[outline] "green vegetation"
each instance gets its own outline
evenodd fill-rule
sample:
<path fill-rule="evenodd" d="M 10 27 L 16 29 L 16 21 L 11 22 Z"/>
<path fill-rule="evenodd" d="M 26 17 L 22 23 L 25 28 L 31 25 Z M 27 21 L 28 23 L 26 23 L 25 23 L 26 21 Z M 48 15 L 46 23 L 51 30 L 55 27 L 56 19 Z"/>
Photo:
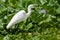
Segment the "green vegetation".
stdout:
<path fill-rule="evenodd" d="M 60 0 L 0 0 L 0 40 L 60 40 Z M 13 16 L 15 14 L 19 11 L 23 9 L 24 11 L 25 9 L 27 13 L 27 6 L 30 4 L 38 4 L 38 5 L 35 9 L 35 10 L 27 20 L 23 22 L 17 24 L 13 26 L 12 27 L 11 29 L 7 30 L 6 27 L 9 22 Z M 46 10 L 46 14 L 42 14 L 41 11 L 41 9 L 45 9 Z"/>

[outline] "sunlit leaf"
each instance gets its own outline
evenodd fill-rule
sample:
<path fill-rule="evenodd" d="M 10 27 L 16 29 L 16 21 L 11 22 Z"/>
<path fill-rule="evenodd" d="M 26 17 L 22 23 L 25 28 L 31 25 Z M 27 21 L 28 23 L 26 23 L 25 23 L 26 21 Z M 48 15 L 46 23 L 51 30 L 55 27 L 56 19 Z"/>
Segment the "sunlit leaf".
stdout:
<path fill-rule="evenodd" d="M 60 14 L 60 7 L 58 7 L 56 11 L 56 12 Z"/>
<path fill-rule="evenodd" d="M 56 18 L 58 19 L 56 20 L 60 22 L 60 18 Z"/>
<path fill-rule="evenodd" d="M 47 1 L 48 0 L 40 0 L 41 4 L 44 5 Z"/>
<path fill-rule="evenodd" d="M 26 26 L 25 30 L 27 30 L 33 26 L 33 25 L 34 24 L 30 23 Z"/>

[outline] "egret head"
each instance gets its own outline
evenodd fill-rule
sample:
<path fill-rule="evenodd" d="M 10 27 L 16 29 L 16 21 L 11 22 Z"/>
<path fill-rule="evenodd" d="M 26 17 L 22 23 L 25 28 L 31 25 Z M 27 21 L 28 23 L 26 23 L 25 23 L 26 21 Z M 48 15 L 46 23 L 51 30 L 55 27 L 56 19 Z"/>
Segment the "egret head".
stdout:
<path fill-rule="evenodd" d="M 29 13 L 33 12 L 38 5 L 36 4 L 32 4 L 28 6 L 28 13 Z"/>
<path fill-rule="evenodd" d="M 34 5 L 32 4 L 28 6 L 28 10 L 30 11 L 35 9 Z"/>

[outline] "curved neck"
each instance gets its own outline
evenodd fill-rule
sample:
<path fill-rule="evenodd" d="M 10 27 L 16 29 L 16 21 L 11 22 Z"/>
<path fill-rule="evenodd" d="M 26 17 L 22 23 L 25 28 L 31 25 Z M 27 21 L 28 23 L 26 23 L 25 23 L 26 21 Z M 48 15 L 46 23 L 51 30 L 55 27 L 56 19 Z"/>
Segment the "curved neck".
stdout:
<path fill-rule="evenodd" d="M 32 8 L 28 7 L 28 13 L 31 13 L 31 9 Z"/>
<path fill-rule="evenodd" d="M 28 18 L 31 14 L 31 12 L 32 12 L 30 7 L 28 7 L 28 11 L 27 16 Z"/>

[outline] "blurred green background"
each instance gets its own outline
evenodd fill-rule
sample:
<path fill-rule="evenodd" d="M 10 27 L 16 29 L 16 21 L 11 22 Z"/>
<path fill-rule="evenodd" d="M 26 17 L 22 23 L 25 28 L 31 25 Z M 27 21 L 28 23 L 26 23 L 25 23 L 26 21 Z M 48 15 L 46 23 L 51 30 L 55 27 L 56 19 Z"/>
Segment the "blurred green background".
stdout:
<path fill-rule="evenodd" d="M 0 40 L 60 40 L 60 0 L 0 0 Z M 25 9 L 27 13 L 27 9 L 28 5 L 30 5 L 31 4 L 38 4 L 38 5 L 35 9 L 33 13 L 31 15 L 26 21 L 19 23 L 13 26 L 12 27 L 12 28 L 7 30 L 6 27 L 9 22 L 13 16 L 15 14 L 19 11 L 23 9 L 24 11 Z M 46 14 L 42 14 L 41 11 L 42 9 L 46 10 Z"/>

